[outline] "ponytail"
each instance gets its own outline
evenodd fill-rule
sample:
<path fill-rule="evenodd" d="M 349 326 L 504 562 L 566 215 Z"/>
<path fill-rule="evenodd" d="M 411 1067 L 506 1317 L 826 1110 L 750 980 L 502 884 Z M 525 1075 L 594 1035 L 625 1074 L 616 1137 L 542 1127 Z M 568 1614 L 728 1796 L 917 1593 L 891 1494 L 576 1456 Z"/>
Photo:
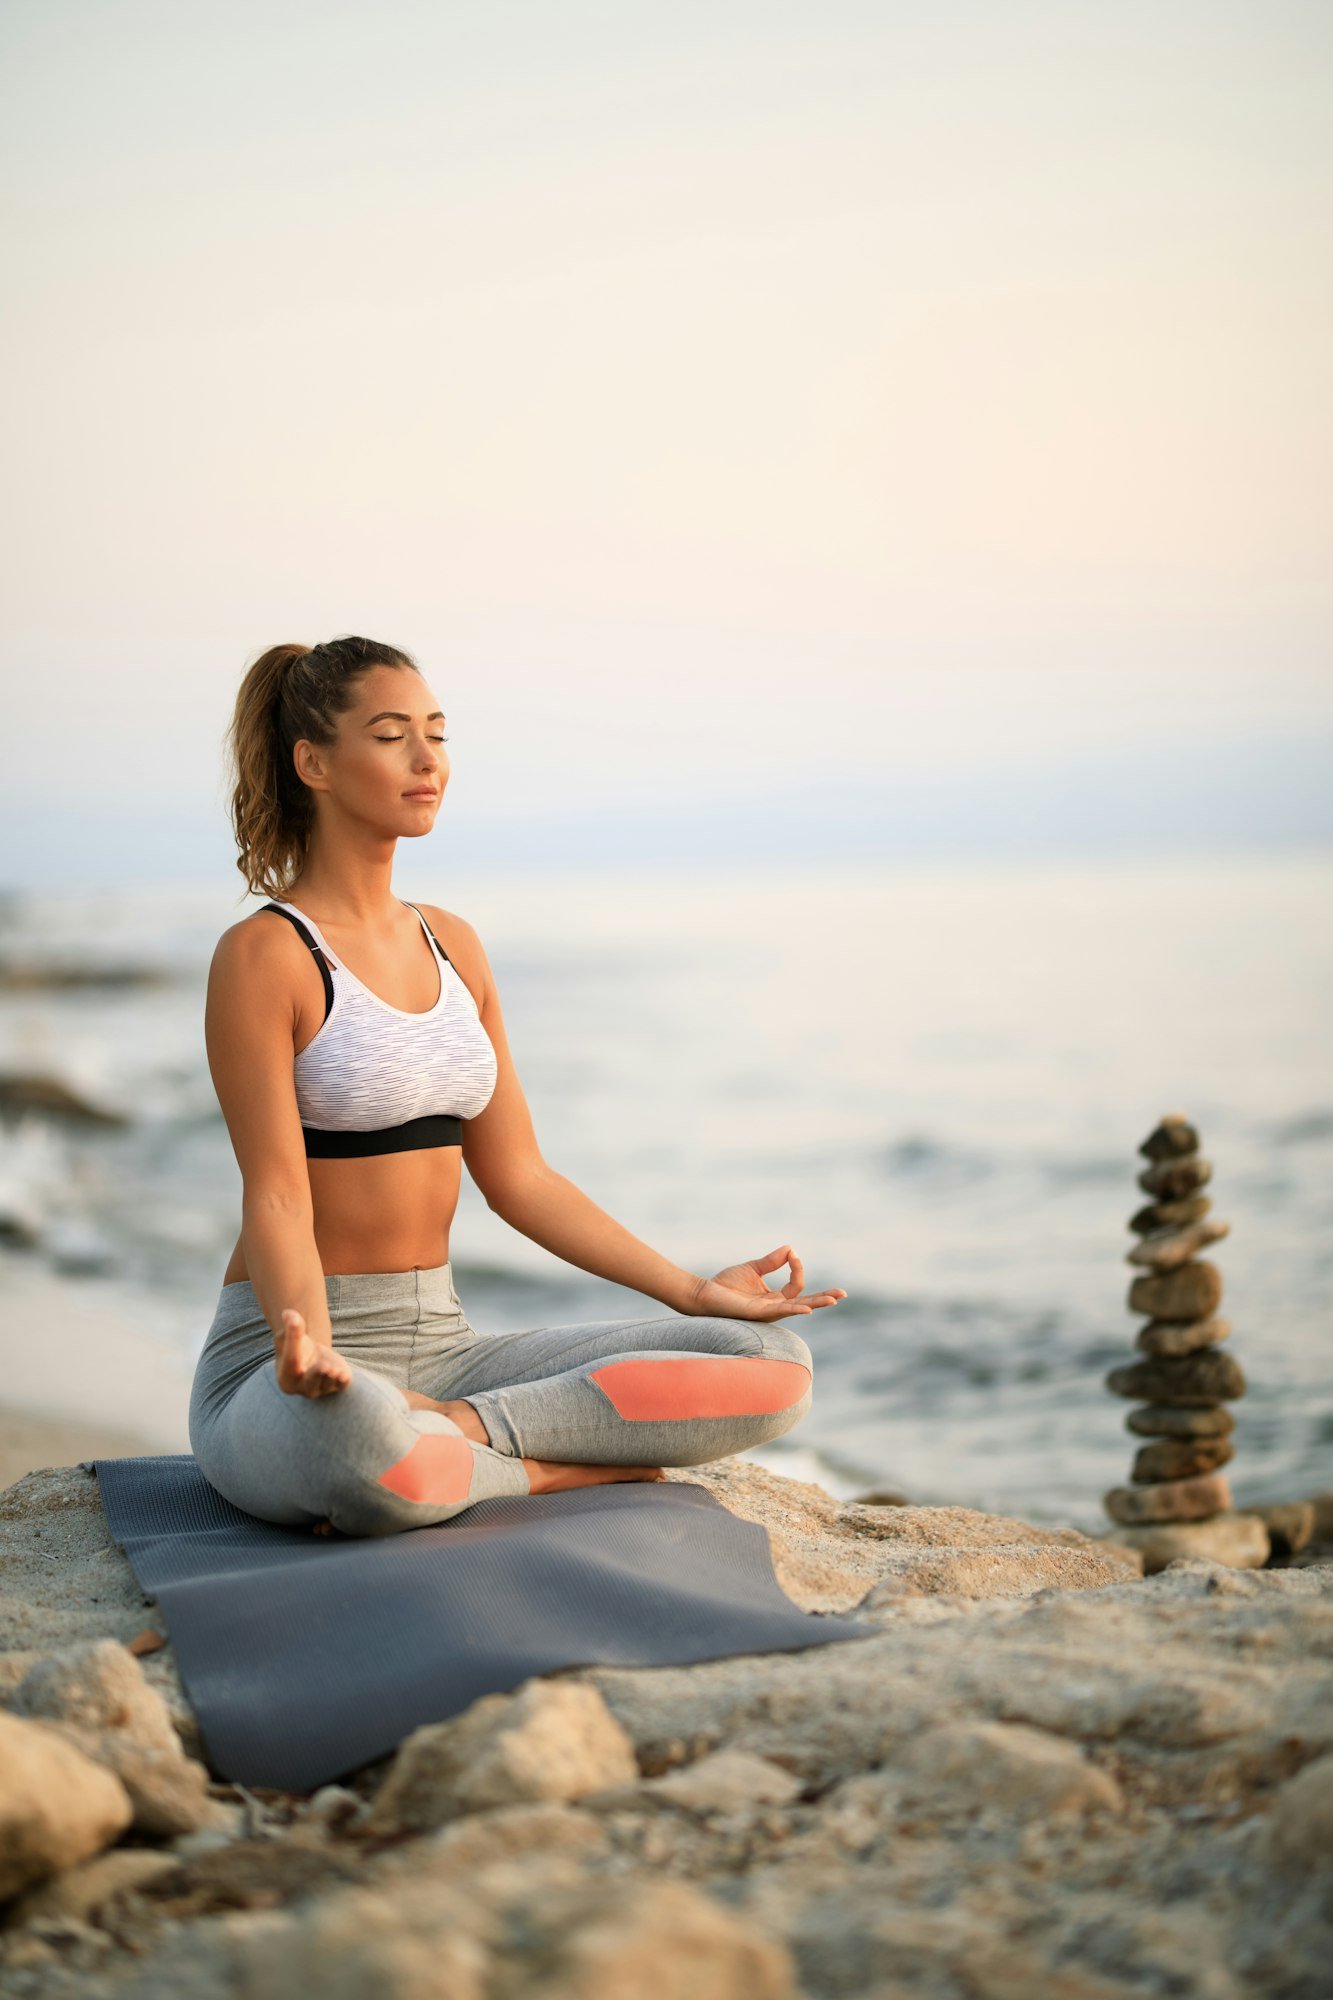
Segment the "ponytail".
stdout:
<path fill-rule="evenodd" d="M 379 664 L 417 669 L 416 661 L 399 649 L 357 636 L 345 636 L 311 647 L 297 643 L 280 644 L 265 651 L 248 667 L 239 689 L 226 739 L 232 770 L 231 821 L 238 850 L 237 865 L 249 892 L 282 899 L 302 870 L 315 822 L 314 794 L 297 773 L 293 752 L 302 738 L 324 747 L 336 740 L 338 717 L 352 706 L 361 676 Z"/>

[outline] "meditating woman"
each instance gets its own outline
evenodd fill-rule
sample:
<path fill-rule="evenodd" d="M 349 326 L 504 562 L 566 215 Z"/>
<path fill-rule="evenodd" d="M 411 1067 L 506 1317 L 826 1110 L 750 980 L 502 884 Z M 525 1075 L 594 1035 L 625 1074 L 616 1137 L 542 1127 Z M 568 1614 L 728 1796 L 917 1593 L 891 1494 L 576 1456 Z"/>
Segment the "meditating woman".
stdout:
<path fill-rule="evenodd" d="M 445 1520 L 484 1499 L 663 1476 L 663 1466 L 705 1464 L 790 1431 L 811 1405 L 812 1363 L 806 1341 L 777 1320 L 835 1305 L 843 1289 L 804 1290 L 802 1263 L 788 1244 L 704 1278 L 688 1272 L 635 1237 L 543 1158 L 508 1047 L 494 975 L 476 930 L 458 914 L 397 899 L 390 884 L 397 842 L 432 830 L 450 774 L 442 707 L 412 658 L 396 648 L 349 635 L 317 646 L 281 645 L 264 652 L 243 676 L 229 736 L 235 767 L 231 814 L 247 889 L 272 899 L 223 933 L 211 963 L 204 1024 L 210 1069 L 243 1179 L 242 1223 L 193 1384 L 189 1436 L 201 1472 L 235 1506 L 271 1522 L 369 1537 Z M 663 1301 L 670 1316 L 595 1321 L 483 1336 L 472 1329 L 451 1278 L 450 1233 L 464 1163 L 494 1213 L 568 1263 Z M 764 1275 L 786 1266 L 791 1280 L 774 1292 Z"/>

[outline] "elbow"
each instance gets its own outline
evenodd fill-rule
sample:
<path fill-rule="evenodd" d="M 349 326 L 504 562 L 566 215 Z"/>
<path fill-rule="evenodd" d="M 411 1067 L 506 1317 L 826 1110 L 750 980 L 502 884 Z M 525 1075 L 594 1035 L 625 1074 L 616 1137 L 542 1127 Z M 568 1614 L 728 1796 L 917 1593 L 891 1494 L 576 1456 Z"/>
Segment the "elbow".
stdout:
<path fill-rule="evenodd" d="M 273 1217 L 289 1220 L 313 1219 L 313 1201 L 308 1182 L 303 1186 L 294 1182 L 278 1181 L 247 1187 L 243 1191 L 242 1212 L 246 1223 Z"/>
<path fill-rule="evenodd" d="M 516 1217 L 527 1212 L 534 1192 L 540 1184 L 553 1178 L 553 1171 L 539 1155 L 520 1170 L 506 1174 L 503 1180 L 490 1183 L 482 1191 L 487 1207 L 503 1220 L 513 1224 Z"/>

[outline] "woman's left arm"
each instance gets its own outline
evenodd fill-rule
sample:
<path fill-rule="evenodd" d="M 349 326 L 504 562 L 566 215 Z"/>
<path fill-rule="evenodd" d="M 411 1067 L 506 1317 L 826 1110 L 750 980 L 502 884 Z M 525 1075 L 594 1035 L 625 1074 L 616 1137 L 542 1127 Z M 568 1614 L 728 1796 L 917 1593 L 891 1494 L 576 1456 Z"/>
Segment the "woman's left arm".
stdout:
<path fill-rule="evenodd" d="M 493 972 L 474 927 L 453 916 L 450 957 L 458 951 L 464 962 L 455 964 L 471 990 L 497 1058 L 497 1084 L 483 1112 L 463 1122 L 463 1159 L 489 1208 L 521 1233 L 572 1265 L 657 1299 L 681 1314 L 773 1319 L 810 1311 L 847 1295 L 841 1289 L 804 1293 L 802 1266 L 788 1245 L 707 1278 L 680 1267 L 628 1231 L 577 1186 L 545 1161 L 538 1145 L 530 1113 L 510 1053 Z M 778 1293 L 767 1288 L 762 1274 L 789 1262 L 792 1281 Z"/>

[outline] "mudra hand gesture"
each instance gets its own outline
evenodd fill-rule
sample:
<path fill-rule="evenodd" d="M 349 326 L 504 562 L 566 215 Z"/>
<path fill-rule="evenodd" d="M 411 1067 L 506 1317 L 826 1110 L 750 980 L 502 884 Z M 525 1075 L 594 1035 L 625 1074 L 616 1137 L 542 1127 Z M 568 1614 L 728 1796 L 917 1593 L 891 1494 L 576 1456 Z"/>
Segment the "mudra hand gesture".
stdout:
<path fill-rule="evenodd" d="M 701 1279 L 687 1311 L 694 1316 L 716 1316 L 758 1320 L 778 1319 L 832 1305 L 848 1295 L 843 1288 L 834 1287 L 805 1292 L 803 1265 L 790 1246 L 784 1244 L 762 1257 L 724 1269 L 711 1278 Z M 790 1280 L 776 1292 L 764 1282 L 764 1274 L 788 1264 L 792 1274 Z"/>

